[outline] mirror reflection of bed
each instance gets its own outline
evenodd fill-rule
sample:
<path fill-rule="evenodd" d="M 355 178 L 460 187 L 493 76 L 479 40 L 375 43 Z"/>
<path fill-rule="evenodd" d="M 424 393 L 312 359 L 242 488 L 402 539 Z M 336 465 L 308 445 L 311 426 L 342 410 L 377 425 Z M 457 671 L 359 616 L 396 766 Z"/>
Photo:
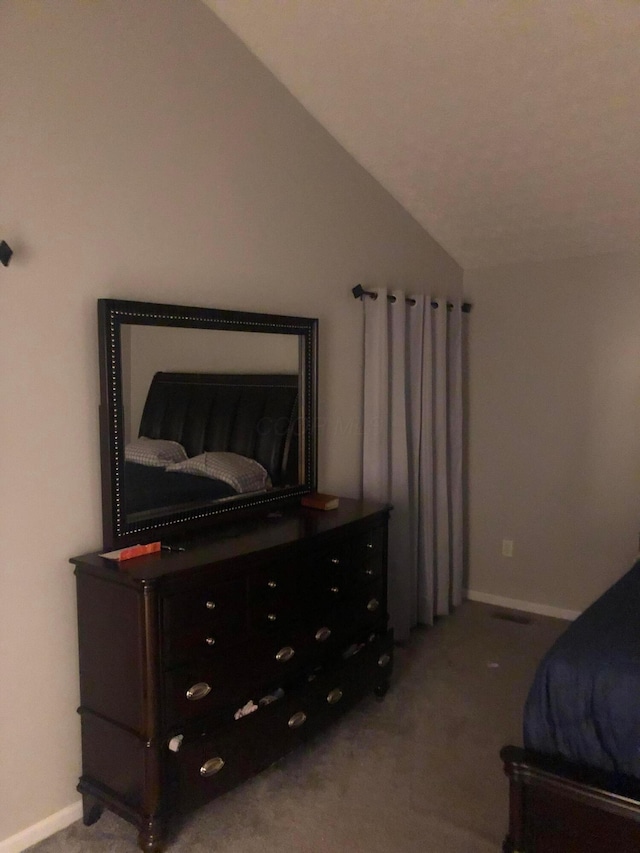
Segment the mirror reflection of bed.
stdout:
<path fill-rule="evenodd" d="M 218 502 L 231 503 L 238 497 L 302 483 L 297 429 L 300 399 L 300 341 L 295 335 L 264 332 L 123 323 L 121 331 L 125 450 L 123 499 L 127 522 L 142 522 L 161 513 L 177 512 Z M 176 447 L 158 444 L 162 441 L 176 442 L 185 451 L 182 455 Z M 209 453 L 199 464 L 188 462 Z M 141 436 L 157 444 L 138 442 Z M 234 454 L 217 458 L 211 454 Z"/>
<path fill-rule="evenodd" d="M 300 483 L 298 428 L 300 424 L 298 374 L 261 374 L 156 372 L 146 394 L 137 437 L 127 441 L 125 446 L 124 495 L 127 521 L 139 521 L 163 511 L 174 512 L 196 505 L 206 506 L 216 501 L 231 501 L 239 496 L 266 494 L 274 488 L 285 489 Z"/>

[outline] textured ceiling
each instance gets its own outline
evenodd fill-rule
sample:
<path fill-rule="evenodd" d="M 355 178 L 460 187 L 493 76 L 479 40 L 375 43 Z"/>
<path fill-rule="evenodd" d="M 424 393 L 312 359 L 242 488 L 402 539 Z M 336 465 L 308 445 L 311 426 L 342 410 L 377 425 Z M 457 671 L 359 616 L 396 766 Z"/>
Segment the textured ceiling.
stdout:
<path fill-rule="evenodd" d="M 640 249 L 640 2 L 636 0 L 204 0 L 326 129 L 436 238 L 465 269 L 511 262 Z"/>

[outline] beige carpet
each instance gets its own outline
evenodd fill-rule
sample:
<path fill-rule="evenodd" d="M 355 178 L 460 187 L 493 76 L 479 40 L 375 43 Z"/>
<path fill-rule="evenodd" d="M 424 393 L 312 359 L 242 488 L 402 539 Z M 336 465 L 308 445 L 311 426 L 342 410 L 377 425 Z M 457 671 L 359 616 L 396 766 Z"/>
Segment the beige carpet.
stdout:
<path fill-rule="evenodd" d="M 193 815 L 166 849 L 172 853 L 451 853 L 498 853 L 507 824 L 507 784 L 497 752 L 504 743 L 520 743 L 521 708 L 536 664 L 567 623 L 533 615 L 531 624 L 520 624 L 495 618 L 496 608 L 467 602 L 451 617 L 440 621 L 435 628 L 415 631 L 409 644 L 397 650 L 393 686 L 384 700 L 367 699 L 328 734 Z M 107 812 L 94 826 L 85 828 L 80 821 L 30 849 L 39 853 L 133 853 L 136 849 L 136 829 Z"/>

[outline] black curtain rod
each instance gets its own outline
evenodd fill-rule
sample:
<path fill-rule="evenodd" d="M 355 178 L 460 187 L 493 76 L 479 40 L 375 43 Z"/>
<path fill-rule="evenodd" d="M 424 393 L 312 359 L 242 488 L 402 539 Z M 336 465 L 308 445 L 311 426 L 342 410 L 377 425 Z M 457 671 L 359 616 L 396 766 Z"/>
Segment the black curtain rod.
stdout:
<path fill-rule="evenodd" d="M 352 289 L 353 298 L 362 298 L 366 296 L 374 299 L 378 299 L 378 294 L 374 292 L 364 290 L 363 286 L 359 284 Z M 472 305 L 469 303 L 463 303 L 461 307 L 462 312 L 467 313 L 471 312 Z M 410 305 L 416 305 L 416 300 L 406 297 L 405 302 Z M 386 299 L 390 302 L 396 302 L 396 297 L 391 294 L 388 294 Z M 438 302 L 432 301 L 430 306 L 434 308 L 438 307 Z M 451 303 L 447 302 L 447 309 L 450 310 L 454 307 Z"/>

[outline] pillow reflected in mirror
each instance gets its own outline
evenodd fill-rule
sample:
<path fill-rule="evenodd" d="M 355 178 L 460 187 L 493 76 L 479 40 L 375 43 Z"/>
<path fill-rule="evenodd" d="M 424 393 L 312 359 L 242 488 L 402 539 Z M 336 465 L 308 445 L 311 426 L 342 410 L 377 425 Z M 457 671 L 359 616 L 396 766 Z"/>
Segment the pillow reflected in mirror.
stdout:
<path fill-rule="evenodd" d="M 155 467 L 166 467 L 172 464 L 182 462 L 188 459 L 187 453 L 180 443 L 164 439 L 152 439 L 145 437 L 140 437 L 125 446 L 125 461 Z"/>
<path fill-rule="evenodd" d="M 264 467 L 255 460 L 232 452 L 210 451 L 166 467 L 168 471 L 188 473 L 213 479 L 221 480 L 233 487 L 238 494 L 261 491 L 271 488 L 271 483 L 268 473 Z"/>

